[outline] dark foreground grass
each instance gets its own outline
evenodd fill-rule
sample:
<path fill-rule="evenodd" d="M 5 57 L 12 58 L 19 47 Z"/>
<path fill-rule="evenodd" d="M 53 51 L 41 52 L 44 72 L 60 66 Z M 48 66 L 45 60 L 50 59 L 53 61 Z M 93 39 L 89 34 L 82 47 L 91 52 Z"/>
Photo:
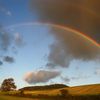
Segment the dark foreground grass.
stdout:
<path fill-rule="evenodd" d="M 31 94 L 25 94 L 21 92 L 21 94 L 19 91 L 15 92 L 17 91 L 13 92 L 15 91 L 11 92 L 1 92 L 0 95 L 0 100 L 100 100 L 100 94 L 92 95 L 74 95 L 66 94 L 68 95 L 62 94 L 49 95 L 47 94 L 39 94 L 35 95 Z"/>
<path fill-rule="evenodd" d="M 0 100 L 40 100 L 38 99 L 34 99 L 30 98 L 20 97 L 10 96 L 0 95 Z"/>
<path fill-rule="evenodd" d="M 13 96 L 1 95 L 0 98 L 0 100 L 100 100 L 100 95 L 91 95 L 77 96 L 70 96 L 72 95 L 64 97 L 62 96 L 46 96 L 48 95 L 44 96 L 40 95 L 35 97 L 36 96 L 28 96 L 30 95 L 26 96 L 24 95 L 20 97 L 21 96 Z"/>

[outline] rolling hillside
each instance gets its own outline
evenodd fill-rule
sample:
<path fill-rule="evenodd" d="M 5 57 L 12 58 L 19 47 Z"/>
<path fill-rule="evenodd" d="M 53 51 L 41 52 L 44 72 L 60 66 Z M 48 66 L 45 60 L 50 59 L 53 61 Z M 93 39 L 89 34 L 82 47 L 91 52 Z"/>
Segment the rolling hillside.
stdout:
<path fill-rule="evenodd" d="M 25 94 L 31 94 L 36 95 L 40 94 L 43 95 L 41 94 L 52 95 L 56 95 L 60 94 L 60 90 L 65 89 L 63 90 L 68 90 L 69 94 L 74 95 L 100 95 L 100 84 L 96 84 L 92 85 L 88 85 L 80 86 L 70 87 L 66 87 L 58 89 L 51 89 L 53 90 L 49 89 L 48 90 L 44 89 L 42 91 L 40 90 L 31 91 L 27 90 L 24 91 Z"/>
<path fill-rule="evenodd" d="M 15 91 L 5 92 L 5 94 L 1 92 L 0 95 L 0 100 L 67 100 L 65 99 L 70 100 L 100 100 L 100 84 L 95 84 L 93 85 L 87 85 L 81 86 L 69 87 L 65 85 L 55 85 L 41 86 L 31 87 L 33 88 L 29 87 L 30 88 L 26 87 L 21 89 L 17 91 Z M 63 94 L 62 92 L 63 89 Z M 54 90 L 53 88 L 54 86 Z M 31 88 L 31 90 L 29 89 Z"/>
<path fill-rule="evenodd" d="M 52 90 L 56 89 L 65 88 L 69 86 L 62 84 L 54 84 L 50 85 L 46 85 L 42 86 L 37 86 L 25 87 L 18 90 L 31 91 L 36 91 L 36 90 L 40 91 L 41 89 L 41 91 L 46 90 Z"/>
<path fill-rule="evenodd" d="M 100 84 L 93 84 L 95 85 L 90 85 L 78 86 L 67 88 L 64 89 L 68 89 L 69 93 L 75 95 L 90 95 L 99 94 L 100 96 Z"/>

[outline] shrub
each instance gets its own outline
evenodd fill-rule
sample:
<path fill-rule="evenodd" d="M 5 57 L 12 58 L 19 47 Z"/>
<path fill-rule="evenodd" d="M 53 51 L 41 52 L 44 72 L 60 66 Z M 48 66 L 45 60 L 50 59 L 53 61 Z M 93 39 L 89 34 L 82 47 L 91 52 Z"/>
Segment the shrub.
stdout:
<path fill-rule="evenodd" d="M 64 97 L 69 96 L 69 94 L 68 90 L 62 89 L 61 91 L 60 89 L 61 96 Z"/>

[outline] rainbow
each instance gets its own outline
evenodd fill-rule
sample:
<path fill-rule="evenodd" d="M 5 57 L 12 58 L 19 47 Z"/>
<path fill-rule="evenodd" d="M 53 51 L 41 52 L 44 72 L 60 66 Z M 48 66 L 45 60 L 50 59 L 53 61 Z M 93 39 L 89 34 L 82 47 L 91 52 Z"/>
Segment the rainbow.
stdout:
<path fill-rule="evenodd" d="M 89 41 L 99 48 L 100 48 L 100 44 L 98 43 L 94 40 L 88 36 L 83 33 L 71 28 L 68 28 L 70 27 L 60 25 L 48 23 L 42 23 L 38 22 L 34 23 L 33 22 L 29 22 L 27 23 L 23 23 L 12 25 L 6 27 L 6 29 L 9 29 L 19 27 L 25 26 L 38 25 L 43 25 L 55 27 L 61 29 L 73 32 L 78 35 L 81 36 Z"/>

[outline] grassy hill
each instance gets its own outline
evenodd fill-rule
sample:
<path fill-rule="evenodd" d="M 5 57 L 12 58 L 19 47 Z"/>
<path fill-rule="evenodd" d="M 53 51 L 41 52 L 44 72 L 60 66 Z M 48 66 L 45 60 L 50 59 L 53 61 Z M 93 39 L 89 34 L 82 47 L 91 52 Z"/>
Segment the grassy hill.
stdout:
<path fill-rule="evenodd" d="M 95 85 L 90 85 L 78 86 L 67 88 L 64 89 L 68 89 L 69 93 L 73 95 L 92 95 L 99 94 L 100 96 L 100 84 L 93 84 Z"/>
<path fill-rule="evenodd" d="M 56 95 L 60 94 L 60 90 L 62 90 L 63 89 L 68 91 L 70 93 L 68 94 L 75 95 L 100 95 L 100 84 L 96 84 L 92 85 L 86 85 L 82 86 L 68 87 L 66 86 L 61 88 L 60 86 L 60 88 L 50 89 L 50 86 L 48 89 L 44 88 L 44 90 L 42 86 L 42 92 L 40 88 L 40 91 L 39 89 L 35 90 L 32 91 L 31 89 L 31 91 L 26 89 L 26 87 L 24 93 L 26 94 L 30 94 L 37 95 L 39 94 L 43 95 L 41 94 L 52 95 Z"/>
<path fill-rule="evenodd" d="M 43 86 L 39 86 L 40 88 L 39 90 L 38 86 L 34 87 L 30 90 L 30 88 L 26 87 L 28 88 L 23 88 L 17 91 L 6 92 L 8 93 L 5 93 L 11 97 L 8 98 L 13 98 L 11 99 L 4 99 L 6 98 L 8 97 L 1 95 L 0 98 L 0 100 L 15 100 L 19 99 L 17 97 L 21 97 L 20 96 L 22 97 L 33 98 L 33 100 L 36 98 L 38 98 L 35 100 L 67 100 L 65 99 L 70 100 L 100 100 L 100 84 L 95 84 L 93 85 L 88 85 L 80 86 L 70 87 L 63 85 L 65 87 L 62 87 L 56 88 L 60 85 L 55 85 Z M 19 98 L 20 99 L 18 100 L 23 100 L 23 98 Z M 52 87 L 56 87 L 55 86 L 57 87 L 53 89 Z M 30 99 L 24 99 L 27 100 L 32 100 Z M 17 96 L 14 98 L 13 96 Z M 64 90 L 63 92 L 61 91 Z M 16 98 L 17 98 L 18 99 L 14 99 Z M 1 98 L 5 98 L 3 99 Z"/>
<path fill-rule="evenodd" d="M 38 91 L 42 90 L 40 91 L 47 90 L 52 90 L 56 89 L 65 88 L 69 86 L 62 84 L 52 84 L 50 85 L 41 86 L 37 86 L 25 87 L 18 90 L 31 91 L 33 91 L 40 90 Z"/>

